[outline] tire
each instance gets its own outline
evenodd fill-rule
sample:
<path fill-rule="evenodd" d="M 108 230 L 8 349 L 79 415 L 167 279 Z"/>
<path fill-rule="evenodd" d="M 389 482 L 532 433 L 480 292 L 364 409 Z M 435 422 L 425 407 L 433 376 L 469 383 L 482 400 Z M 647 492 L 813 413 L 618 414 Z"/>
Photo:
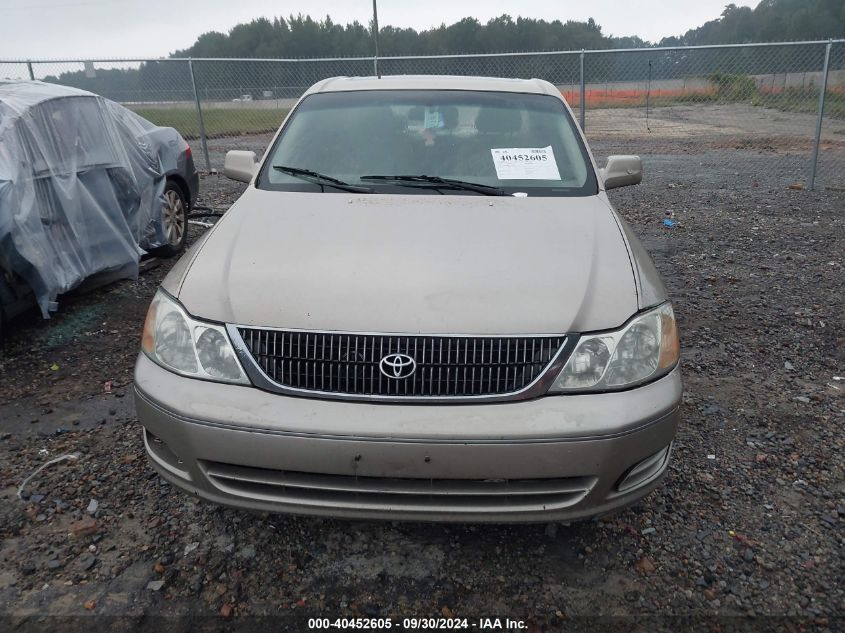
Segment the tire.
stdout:
<path fill-rule="evenodd" d="M 188 214 L 188 204 L 180 186 L 172 180 L 168 180 L 164 191 L 165 203 L 162 209 L 162 219 L 164 233 L 168 243 L 156 249 L 156 254 L 167 257 L 175 256 L 183 251 L 187 240 Z"/>

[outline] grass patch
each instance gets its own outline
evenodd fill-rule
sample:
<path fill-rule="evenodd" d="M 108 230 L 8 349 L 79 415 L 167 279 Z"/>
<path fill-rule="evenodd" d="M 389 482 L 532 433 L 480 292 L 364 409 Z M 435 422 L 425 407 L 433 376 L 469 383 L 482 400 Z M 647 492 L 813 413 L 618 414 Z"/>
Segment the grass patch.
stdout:
<path fill-rule="evenodd" d="M 281 124 L 290 109 L 284 108 L 273 109 L 255 108 L 209 108 L 203 110 L 203 117 L 206 133 L 209 138 L 275 132 Z M 195 109 L 151 107 L 150 106 L 132 108 L 134 112 L 157 125 L 175 128 L 185 139 L 194 139 L 199 137 L 199 128 Z"/>
<path fill-rule="evenodd" d="M 719 101 L 734 102 L 748 101 L 759 93 L 754 79 L 746 75 L 742 75 L 718 73 L 714 73 L 707 76 L 707 78 L 716 89 L 716 97 Z"/>
<path fill-rule="evenodd" d="M 818 111 L 819 89 L 796 89 L 788 89 L 775 93 L 761 92 L 752 99 L 754 104 L 772 108 L 787 112 L 799 112 L 816 114 Z M 845 93 L 828 91 L 825 101 L 825 118 L 845 119 Z"/>

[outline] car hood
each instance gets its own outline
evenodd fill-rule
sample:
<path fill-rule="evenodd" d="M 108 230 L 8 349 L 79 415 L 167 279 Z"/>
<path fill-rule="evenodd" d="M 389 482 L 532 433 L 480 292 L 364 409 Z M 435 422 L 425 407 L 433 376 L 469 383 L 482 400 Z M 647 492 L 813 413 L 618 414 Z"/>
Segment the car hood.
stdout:
<path fill-rule="evenodd" d="M 608 204 L 599 197 L 499 197 L 444 195 L 381 195 L 263 191 L 251 186 L 205 239 L 179 282 L 164 283 L 194 316 L 228 323 L 296 329 L 410 333 L 535 334 L 598 330 L 619 326 L 637 311 L 637 293 L 630 258 L 618 224 Z"/>

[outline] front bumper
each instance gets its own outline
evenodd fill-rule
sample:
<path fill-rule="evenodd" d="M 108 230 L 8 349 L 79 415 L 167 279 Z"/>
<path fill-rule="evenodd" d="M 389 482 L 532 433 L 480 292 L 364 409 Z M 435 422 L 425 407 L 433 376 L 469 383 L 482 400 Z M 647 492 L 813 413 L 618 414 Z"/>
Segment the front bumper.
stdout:
<path fill-rule="evenodd" d="M 474 405 L 410 405 L 328 401 L 271 394 L 255 388 L 212 383 L 178 376 L 161 368 L 141 354 L 136 365 L 135 384 L 137 409 L 151 462 L 161 475 L 181 488 L 218 503 L 257 510 L 359 518 L 381 518 L 407 520 L 515 522 L 570 520 L 600 514 L 631 504 L 656 487 L 668 466 L 669 448 L 678 424 L 681 387 L 678 369 L 652 384 L 625 392 L 586 395 L 552 396 L 524 402 Z"/>

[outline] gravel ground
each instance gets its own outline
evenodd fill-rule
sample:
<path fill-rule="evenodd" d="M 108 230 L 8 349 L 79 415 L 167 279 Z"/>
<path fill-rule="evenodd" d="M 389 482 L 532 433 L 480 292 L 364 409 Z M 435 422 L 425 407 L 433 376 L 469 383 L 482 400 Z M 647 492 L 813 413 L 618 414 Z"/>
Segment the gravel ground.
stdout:
<path fill-rule="evenodd" d="M 131 371 L 147 302 L 173 262 L 164 262 L 139 278 L 64 300 L 57 316 L 48 324 L 30 316 L 20 320 L 0 356 L 0 610 L 9 625 L 44 623 L 35 616 L 111 616 L 109 627 L 141 625 L 159 615 L 249 621 L 250 616 L 273 615 L 272 629 L 307 630 L 302 616 L 507 616 L 524 620 L 531 630 L 682 630 L 700 624 L 708 630 L 843 630 L 845 607 L 845 379 L 845 311 L 845 194 L 788 190 L 780 179 L 805 158 L 780 151 L 714 150 L 692 155 L 657 141 L 645 147 L 646 183 L 612 193 L 613 202 L 644 240 L 668 286 L 681 327 L 684 382 L 683 418 L 666 483 L 634 507 L 603 519 L 570 525 L 456 526 L 341 521 L 256 514 L 222 508 L 184 496 L 159 479 L 146 463 L 131 396 Z M 225 209 L 242 187 L 213 175 L 202 178 L 202 203 Z M 70 452 L 80 457 L 48 466 L 28 483 L 20 501 L 16 487 L 39 466 Z M 228 143 L 260 149 L 262 138 L 214 142 L 212 152 L 224 152 Z M 749 165 L 743 172 L 711 173 L 727 161 Z M 666 229 L 661 222 L 671 209 L 678 226 Z M 597 155 L 619 147 L 596 143 Z"/>

